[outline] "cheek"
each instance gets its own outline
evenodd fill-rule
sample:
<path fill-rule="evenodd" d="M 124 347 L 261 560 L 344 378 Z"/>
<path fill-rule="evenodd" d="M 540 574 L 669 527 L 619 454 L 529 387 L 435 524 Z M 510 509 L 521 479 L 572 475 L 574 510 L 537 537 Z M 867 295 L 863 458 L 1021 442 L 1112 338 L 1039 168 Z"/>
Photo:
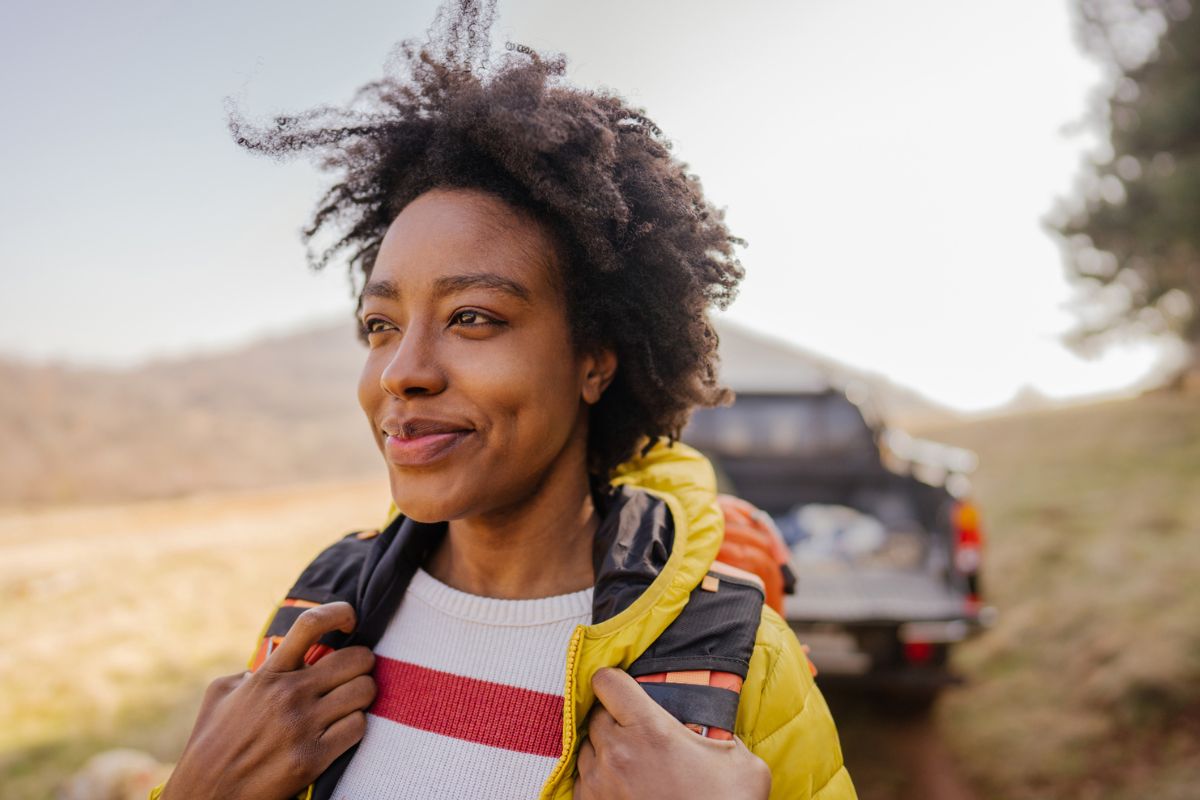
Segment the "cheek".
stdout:
<path fill-rule="evenodd" d="M 360 406 L 374 427 L 373 418 L 383 394 L 380 382 L 382 365 L 378 351 L 369 351 L 359 375 L 357 386 L 357 398 Z"/>
<path fill-rule="evenodd" d="M 372 380 L 373 374 L 370 368 L 370 361 L 369 358 L 360 372 L 357 385 L 357 395 L 360 406 L 365 412 L 370 413 L 374 400 L 372 389 L 372 385 L 378 387 L 378 380 Z"/>
<path fill-rule="evenodd" d="M 574 427 L 576 415 L 580 412 L 580 392 L 573 353 L 559 345 L 543 345 L 537 348 L 519 348 L 502 356 L 490 359 L 470 378 L 488 398 L 488 413 L 502 440 L 494 443 L 525 450 L 558 450 Z"/>

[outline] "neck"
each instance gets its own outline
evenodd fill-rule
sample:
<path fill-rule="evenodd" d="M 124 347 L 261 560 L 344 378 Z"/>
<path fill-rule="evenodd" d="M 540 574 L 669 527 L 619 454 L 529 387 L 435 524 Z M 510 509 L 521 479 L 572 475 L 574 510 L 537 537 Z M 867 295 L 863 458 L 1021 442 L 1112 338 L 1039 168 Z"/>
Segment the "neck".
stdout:
<path fill-rule="evenodd" d="M 508 507 L 479 516 L 450 521 L 445 540 L 424 566 L 434 577 L 452 587 L 471 594 L 504 599 L 531 599 L 571 593 L 593 585 L 592 543 L 599 521 L 589 488 L 583 449 L 569 447 L 563 464 L 552 465 L 537 488 L 528 497 Z"/>

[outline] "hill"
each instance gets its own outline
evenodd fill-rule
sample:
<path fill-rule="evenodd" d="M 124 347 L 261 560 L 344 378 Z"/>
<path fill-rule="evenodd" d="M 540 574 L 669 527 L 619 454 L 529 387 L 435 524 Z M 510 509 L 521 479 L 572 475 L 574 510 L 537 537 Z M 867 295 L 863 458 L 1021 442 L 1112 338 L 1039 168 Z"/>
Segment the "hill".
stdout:
<path fill-rule="evenodd" d="M 226 352 L 161 362 L 121 371 L 32 365 L 0 360 L 0 438 L 7 443 L 0 461 L 0 505 L 44 505 L 153 498 L 203 491 L 274 486 L 296 482 L 374 474 L 380 463 L 356 400 L 356 385 L 364 354 L 349 322 L 336 322 L 266 339 Z M 724 372 L 735 386 L 765 373 L 790 376 L 794 382 L 843 386 L 854 381 L 868 387 L 878 407 L 905 418 L 948 419 L 953 413 L 893 383 L 720 320 Z"/>
<path fill-rule="evenodd" d="M 47 504 L 160 497 L 204 490 L 257 487 L 370 473 L 378 468 L 379 456 L 371 442 L 355 398 L 355 387 L 363 352 L 349 324 L 343 323 L 265 340 L 226 353 L 151 364 L 134 369 L 106 370 L 0 362 L 0 435 L 7 444 L 0 465 L 0 504 Z"/>
<path fill-rule="evenodd" d="M 926 429 L 921 434 L 977 451 L 981 465 L 975 481 L 990 536 L 985 590 L 1001 612 L 995 629 L 959 651 L 959 665 L 971 682 L 940 709 L 946 739 L 986 797 L 1194 798 L 1200 778 L 1200 591 L 1195 590 L 1200 568 L 1200 395 L 1153 393 L 1138 398 Z"/>

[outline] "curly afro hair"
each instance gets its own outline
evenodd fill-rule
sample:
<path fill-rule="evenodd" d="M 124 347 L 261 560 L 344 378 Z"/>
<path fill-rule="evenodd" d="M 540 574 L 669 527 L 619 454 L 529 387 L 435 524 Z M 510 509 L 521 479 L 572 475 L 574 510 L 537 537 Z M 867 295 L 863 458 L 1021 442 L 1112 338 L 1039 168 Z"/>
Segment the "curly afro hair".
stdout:
<path fill-rule="evenodd" d="M 716 380 L 717 339 L 706 310 L 730 304 L 743 273 L 721 211 L 712 206 L 653 121 L 611 92 L 583 90 L 565 83 L 563 56 L 546 57 L 523 45 L 510 44 L 494 64 L 489 37 L 495 0 L 453 0 L 442 7 L 425 44 L 400 43 L 384 77 L 361 88 L 347 108 L 318 107 L 300 114 L 276 117 L 271 125 L 251 125 L 232 107 L 228 124 L 239 146 L 280 159 L 305 154 L 337 179 L 321 198 L 304 233 L 311 265 L 318 270 L 339 256 L 347 259 L 353 284 L 360 288 L 369 276 L 385 232 L 406 204 L 432 188 L 470 188 L 490 192 L 546 224 L 560 244 L 565 299 L 577 349 L 611 347 L 618 357 L 618 373 L 589 418 L 589 472 L 601 481 L 649 439 L 678 437 L 693 406 L 726 403 L 730 394 Z"/>

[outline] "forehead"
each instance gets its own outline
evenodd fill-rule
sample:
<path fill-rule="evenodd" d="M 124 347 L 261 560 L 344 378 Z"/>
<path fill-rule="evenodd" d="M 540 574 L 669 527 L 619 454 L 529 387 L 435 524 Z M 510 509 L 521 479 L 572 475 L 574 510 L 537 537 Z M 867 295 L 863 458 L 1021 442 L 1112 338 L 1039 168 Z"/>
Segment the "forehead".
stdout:
<path fill-rule="evenodd" d="M 386 280 L 414 291 L 429 286 L 448 275 L 493 274 L 521 284 L 532 294 L 557 293 L 560 284 L 559 261 L 552 234 L 544 224 L 495 196 L 478 190 L 462 189 L 434 189 L 421 195 L 407 205 L 392 223 L 385 235 L 371 275 L 371 281 Z"/>

